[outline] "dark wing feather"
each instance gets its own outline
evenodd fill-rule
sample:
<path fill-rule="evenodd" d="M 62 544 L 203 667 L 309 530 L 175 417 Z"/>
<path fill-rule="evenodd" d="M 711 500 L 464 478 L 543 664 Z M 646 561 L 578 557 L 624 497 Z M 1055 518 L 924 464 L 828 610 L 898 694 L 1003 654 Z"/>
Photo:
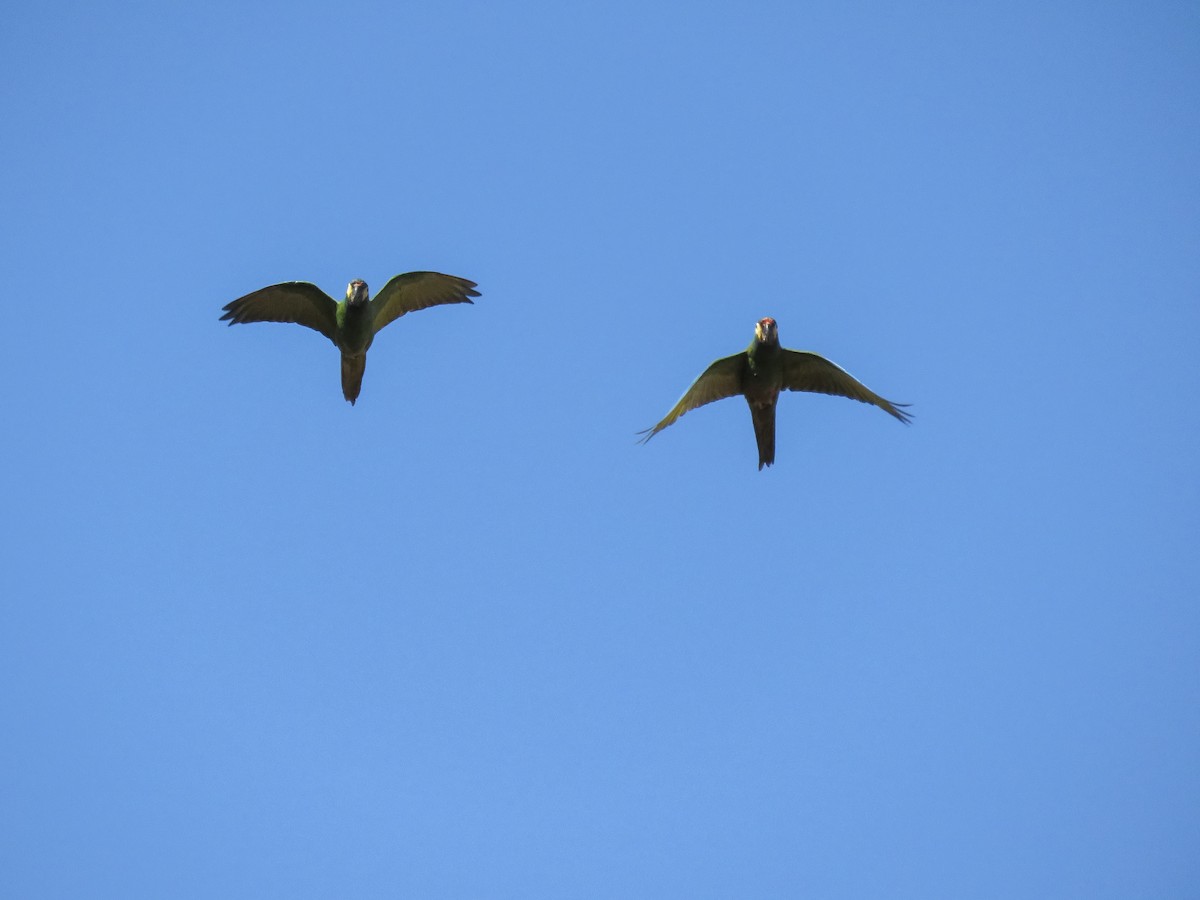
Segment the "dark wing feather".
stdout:
<path fill-rule="evenodd" d="M 374 329 L 376 333 L 397 318 L 407 313 L 436 305 L 458 303 L 472 303 L 471 297 L 481 296 L 475 289 L 476 283 L 462 278 L 435 272 L 410 272 L 393 277 L 376 295 L 370 302 Z"/>
<path fill-rule="evenodd" d="M 638 433 L 645 435 L 638 443 L 644 443 L 689 411 L 714 401 L 741 394 L 743 374 L 747 359 L 745 351 L 735 355 L 717 360 L 701 374 L 664 418 L 652 428 Z"/>
<path fill-rule="evenodd" d="M 336 302 L 315 285 L 307 282 L 287 282 L 266 287 L 246 295 L 226 305 L 221 321 L 228 320 L 230 324 L 257 322 L 273 322 L 296 323 L 318 331 L 336 343 Z"/>
<path fill-rule="evenodd" d="M 913 416 L 900 408 L 909 405 L 893 403 L 877 395 L 843 369 L 815 353 L 783 349 L 783 386 L 786 390 L 815 392 L 844 397 L 875 405 L 907 425 Z"/>

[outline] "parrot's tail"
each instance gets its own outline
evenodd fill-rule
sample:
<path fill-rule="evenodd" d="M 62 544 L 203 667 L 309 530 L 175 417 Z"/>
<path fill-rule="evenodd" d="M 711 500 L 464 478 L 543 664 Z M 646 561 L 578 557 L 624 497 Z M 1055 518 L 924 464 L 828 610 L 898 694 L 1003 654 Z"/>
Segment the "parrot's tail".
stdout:
<path fill-rule="evenodd" d="M 341 378 L 343 395 L 353 406 L 360 393 L 365 367 L 366 353 L 355 356 L 343 354 L 341 358 Z"/>
<path fill-rule="evenodd" d="M 775 414 L 776 410 L 775 403 L 761 406 L 751 404 L 752 417 L 759 454 L 759 471 L 765 466 L 771 466 L 775 459 Z"/>

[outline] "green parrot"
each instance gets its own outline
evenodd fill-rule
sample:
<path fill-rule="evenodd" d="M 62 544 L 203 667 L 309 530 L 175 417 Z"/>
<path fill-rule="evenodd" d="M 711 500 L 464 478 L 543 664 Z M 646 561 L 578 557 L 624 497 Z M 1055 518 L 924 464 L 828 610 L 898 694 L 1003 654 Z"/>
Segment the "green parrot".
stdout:
<path fill-rule="evenodd" d="M 471 297 L 480 296 L 474 281 L 435 272 L 412 272 L 394 276 L 370 301 L 367 283 L 359 279 L 349 282 L 344 300 L 338 303 L 314 284 L 305 282 L 287 282 L 265 287 L 226 304 L 221 321 L 229 320 L 229 324 L 255 322 L 297 323 L 317 331 L 329 338 L 341 352 L 341 374 L 343 395 L 353 406 L 359 395 L 365 367 L 366 354 L 377 332 L 406 313 L 441 304 L 472 303 Z"/>
<path fill-rule="evenodd" d="M 645 435 L 639 443 L 644 443 L 689 411 L 714 401 L 740 394 L 744 396 L 750 408 L 759 452 L 759 469 L 773 464 L 775 455 L 775 412 L 780 390 L 806 391 L 841 396 L 873 404 L 907 425 L 912 415 L 899 408 L 909 405 L 892 403 L 876 394 L 835 364 L 814 353 L 787 349 L 780 347 L 775 319 L 767 317 L 756 323 L 754 339 L 745 351 L 715 361 L 702 373 L 665 417 L 652 428 L 638 433 Z"/>

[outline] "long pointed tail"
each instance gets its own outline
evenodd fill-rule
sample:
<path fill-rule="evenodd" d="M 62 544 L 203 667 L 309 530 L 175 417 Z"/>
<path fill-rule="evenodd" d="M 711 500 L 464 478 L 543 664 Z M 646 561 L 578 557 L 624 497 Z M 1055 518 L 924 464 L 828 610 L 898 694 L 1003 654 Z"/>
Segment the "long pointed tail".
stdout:
<path fill-rule="evenodd" d="M 752 417 L 759 454 L 759 471 L 765 466 L 773 465 L 775 457 L 775 403 L 763 406 L 751 405 Z"/>
<path fill-rule="evenodd" d="M 343 354 L 341 358 L 341 376 L 343 395 L 353 406 L 360 393 L 365 367 L 366 353 L 355 356 Z"/>

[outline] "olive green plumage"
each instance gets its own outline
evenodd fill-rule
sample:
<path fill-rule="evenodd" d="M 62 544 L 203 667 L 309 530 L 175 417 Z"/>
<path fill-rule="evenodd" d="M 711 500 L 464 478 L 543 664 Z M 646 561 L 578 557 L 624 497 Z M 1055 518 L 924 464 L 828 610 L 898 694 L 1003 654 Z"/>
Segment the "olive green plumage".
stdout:
<path fill-rule="evenodd" d="M 307 282 L 287 282 L 266 287 L 226 304 L 221 321 L 229 320 L 229 325 L 252 322 L 275 322 L 296 323 L 317 331 L 329 338 L 341 352 L 341 376 L 344 397 L 353 405 L 360 393 L 367 352 L 379 330 L 404 314 L 436 305 L 473 302 L 470 298 L 480 296 L 473 281 L 436 272 L 412 272 L 395 276 L 370 301 L 367 284 L 361 280 L 350 281 L 344 300 L 339 303 L 315 285 Z"/>
<path fill-rule="evenodd" d="M 876 394 L 835 364 L 814 353 L 785 349 L 780 346 L 776 323 L 772 318 L 765 318 L 756 323 L 755 336 L 746 351 L 715 361 L 702 373 L 665 417 L 652 428 L 642 432 L 644 443 L 691 410 L 717 400 L 738 395 L 744 396 L 750 408 L 759 452 L 759 469 L 773 464 L 775 456 L 775 412 L 780 390 L 805 391 L 841 396 L 875 405 L 907 425 L 912 416 L 900 408 L 908 405 L 892 403 Z"/>

